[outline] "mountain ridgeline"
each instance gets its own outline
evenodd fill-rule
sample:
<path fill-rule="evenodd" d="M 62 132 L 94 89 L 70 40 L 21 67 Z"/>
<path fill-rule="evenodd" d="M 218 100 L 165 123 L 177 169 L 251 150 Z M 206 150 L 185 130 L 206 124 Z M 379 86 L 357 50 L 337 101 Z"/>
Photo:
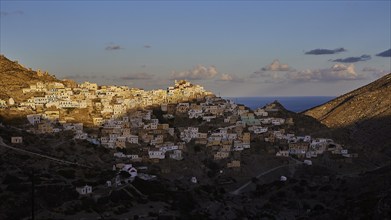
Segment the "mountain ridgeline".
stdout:
<path fill-rule="evenodd" d="M 391 73 L 371 83 L 334 99 L 326 103 L 303 112 L 303 114 L 310 116 L 318 120 L 325 125 L 330 128 L 347 131 L 353 141 L 354 140 L 358 144 L 365 147 L 380 147 L 381 149 L 389 151 L 391 149 L 385 149 L 391 145 Z"/>
<path fill-rule="evenodd" d="M 60 82 L 67 85 L 74 83 L 74 82 L 64 80 L 64 81 L 57 80 L 55 76 L 51 75 L 47 72 L 44 72 L 40 70 L 36 71 L 32 70 L 31 68 L 27 68 L 20 64 L 16 61 L 12 61 L 7 58 L 3 55 L 0 55 L 0 99 L 6 99 L 12 97 L 17 100 L 24 95 L 21 88 L 29 87 L 29 85 L 39 82 Z"/>

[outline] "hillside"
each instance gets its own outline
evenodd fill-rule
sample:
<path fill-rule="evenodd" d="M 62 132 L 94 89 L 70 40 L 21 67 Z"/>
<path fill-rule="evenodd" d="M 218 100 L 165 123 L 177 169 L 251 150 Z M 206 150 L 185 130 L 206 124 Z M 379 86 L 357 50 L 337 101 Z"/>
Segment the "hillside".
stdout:
<path fill-rule="evenodd" d="M 363 98 L 358 98 L 364 104 L 353 102 L 356 113 L 366 108 L 359 106 L 373 104 L 374 117 L 364 117 L 353 125 L 349 123 L 329 128 L 314 116 L 292 112 L 276 101 L 254 111 L 245 106 L 217 97 L 199 85 L 192 84 L 185 80 L 176 80 L 174 85 L 164 89 L 147 91 L 121 86 L 101 86 L 87 82 L 73 87 L 69 85 L 52 87 L 54 83 L 39 83 L 36 89 L 31 83 L 39 81 L 58 82 L 56 78 L 48 74 L 30 70 L 1 56 L 2 91 L 3 97 L 14 97 L 17 102 L 13 105 L 3 105 L 0 109 L 0 170 L 0 196 L 5 201 L 0 204 L 0 219 L 27 219 L 33 206 L 36 219 L 122 219 L 126 218 L 139 219 L 344 219 L 354 216 L 363 219 L 387 219 L 390 202 L 390 169 L 389 158 L 382 150 L 389 149 L 389 110 L 382 103 L 389 101 L 385 95 L 381 96 L 378 90 L 389 93 L 389 78 L 353 95 L 335 99 L 335 106 L 327 106 L 329 114 L 367 92 L 371 98 L 367 104 Z M 366 145 L 365 151 L 357 148 L 354 139 Z M 91 186 L 90 192 L 79 192 L 78 187 Z M 344 114 L 353 106 L 348 106 L 335 115 Z M 20 88 L 30 86 L 29 90 L 22 92 Z M 282 176 L 287 177 L 286 181 L 280 181 Z M 354 116 L 350 111 L 345 117 Z M 31 101 L 26 106 L 26 97 Z M 30 192 L 35 192 L 32 201 Z"/>
<path fill-rule="evenodd" d="M 356 141 L 360 146 L 375 146 L 384 147 L 389 146 L 391 139 L 391 99 L 389 94 L 391 94 L 391 74 L 387 74 L 381 78 L 369 84 L 332 100 L 324 104 L 308 110 L 302 113 L 316 119 L 330 128 L 334 128 L 340 131 L 349 131 L 351 138 Z"/>
<path fill-rule="evenodd" d="M 12 96 L 16 101 L 20 101 L 18 99 L 23 96 L 21 88 L 29 87 L 29 85 L 40 81 L 43 82 L 59 82 L 59 80 L 54 77 L 46 72 L 41 72 L 40 70 L 34 71 L 30 68 L 26 68 L 20 64 L 16 61 L 12 61 L 7 58 L 3 55 L 0 55 L 0 99 L 7 99 Z"/>
<path fill-rule="evenodd" d="M 361 121 L 376 118 L 386 117 L 391 115 L 391 110 L 389 107 L 391 104 L 391 98 L 386 94 L 391 94 L 391 74 L 389 74 L 369 84 L 332 100 L 327 103 L 305 111 L 304 114 L 313 117 L 317 119 L 327 126 L 332 128 L 348 126 Z"/>

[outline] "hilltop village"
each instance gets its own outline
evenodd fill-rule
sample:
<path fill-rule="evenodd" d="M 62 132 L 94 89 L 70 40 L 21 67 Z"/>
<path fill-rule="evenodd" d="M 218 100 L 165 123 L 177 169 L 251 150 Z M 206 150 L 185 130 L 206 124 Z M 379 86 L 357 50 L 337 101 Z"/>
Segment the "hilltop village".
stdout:
<path fill-rule="evenodd" d="M 347 157 L 356 157 L 331 139 L 321 138 L 314 138 L 308 135 L 300 136 L 285 130 L 294 124 L 293 118 L 283 118 L 274 116 L 281 110 L 279 104 L 273 103 L 253 111 L 232 101 L 217 97 L 210 92 L 205 91 L 203 87 L 184 80 L 180 80 L 166 90 L 157 90 L 147 91 L 120 86 L 99 86 L 95 83 L 85 82 L 73 88 L 69 88 L 58 82 L 45 83 L 39 82 L 27 88 L 23 88 L 23 94 L 31 97 L 17 104 L 12 97 L 7 100 L 0 100 L 0 108 L 32 113 L 25 116 L 29 124 L 28 131 L 37 134 L 51 134 L 66 131 L 72 131 L 75 139 L 88 141 L 95 145 L 99 145 L 106 148 L 117 149 L 113 156 L 129 163 L 136 162 L 150 162 L 157 163 L 161 160 L 182 160 L 189 147 L 195 148 L 205 146 L 208 150 L 210 158 L 217 161 L 224 159 L 226 168 L 240 169 L 241 161 L 237 155 L 242 151 L 251 148 L 251 143 L 255 141 L 274 143 L 279 143 L 275 150 L 275 156 L 282 157 L 294 156 L 305 159 L 305 163 L 312 164 L 309 159 L 327 151 Z M 23 137 L 12 137 L 11 143 L 22 142 Z"/>
<path fill-rule="evenodd" d="M 366 208 L 369 200 L 363 198 L 373 199 L 373 209 L 382 215 L 387 199 L 384 193 L 389 187 L 389 166 L 378 164 L 362 151 L 357 150 L 354 140 L 342 129 L 331 130 L 313 118 L 300 113 L 290 112 L 276 101 L 258 109 L 250 109 L 245 106 L 217 96 L 198 85 L 182 80 L 167 88 L 149 91 L 123 86 L 102 86 L 89 82 L 78 84 L 70 80 L 59 80 L 45 72 L 29 70 L 0 56 L 2 75 L 0 91 L 0 167 L 5 171 L 1 175 L 0 192 L 4 201 L 0 206 L 0 219 L 21 219 L 29 217 L 31 208 L 35 209 L 37 218 L 60 219 L 98 219 L 102 218 L 123 219 L 198 219 L 261 219 L 265 218 L 292 219 L 341 216 L 348 218 L 358 213 L 365 218 L 374 214 Z M 349 204 L 355 204 L 356 208 L 352 208 Z"/>

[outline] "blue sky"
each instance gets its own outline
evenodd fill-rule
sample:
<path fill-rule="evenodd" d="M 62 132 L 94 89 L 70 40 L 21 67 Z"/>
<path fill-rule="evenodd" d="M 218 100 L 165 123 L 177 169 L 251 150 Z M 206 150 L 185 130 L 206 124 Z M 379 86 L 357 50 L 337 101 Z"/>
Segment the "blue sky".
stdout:
<path fill-rule="evenodd" d="M 174 79 L 187 79 L 223 96 L 301 96 L 324 95 L 336 96 L 368 83 L 385 74 L 391 72 L 391 57 L 376 55 L 391 48 L 390 1 L 185 1 L 17 1 L 1 1 L 0 49 L 2 54 L 29 67 L 46 70 L 60 78 L 70 78 L 79 82 L 90 81 L 105 84 L 125 85 L 147 89 L 164 88 L 172 84 Z"/>

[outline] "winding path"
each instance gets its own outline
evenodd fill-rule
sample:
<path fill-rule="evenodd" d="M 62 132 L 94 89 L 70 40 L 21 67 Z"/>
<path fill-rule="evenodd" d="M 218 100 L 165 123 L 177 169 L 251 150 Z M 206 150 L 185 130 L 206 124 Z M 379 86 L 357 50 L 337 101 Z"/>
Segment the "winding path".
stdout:
<path fill-rule="evenodd" d="M 0 138 L 0 146 L 16 151 L 17 151 L 30 154 L 41 157 L 51 160 L 61 163 L 72 165 L 76 165 L 76 166 L 88 168 L 92 168 L 93 167 L 82 164 L 69 161 L 64 160 L 49 156 L 37 153 L 22 149 L 10 146 L 4 143 L 2 138 Z"/>

